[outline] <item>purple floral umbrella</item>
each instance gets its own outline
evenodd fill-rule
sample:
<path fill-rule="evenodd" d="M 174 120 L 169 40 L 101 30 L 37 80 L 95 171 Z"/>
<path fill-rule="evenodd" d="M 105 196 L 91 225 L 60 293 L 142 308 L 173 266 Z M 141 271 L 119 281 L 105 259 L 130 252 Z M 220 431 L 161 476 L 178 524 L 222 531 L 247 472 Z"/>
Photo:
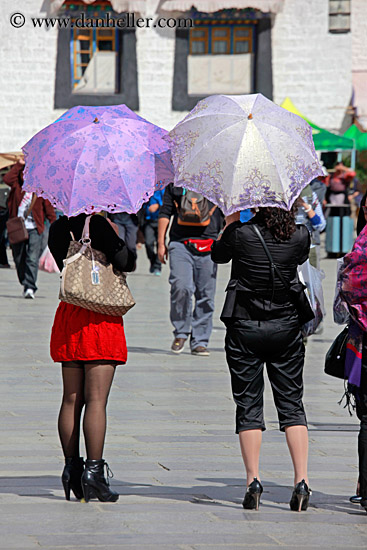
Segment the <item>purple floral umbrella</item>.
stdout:
<path fill-rule="evenodd" d="M 68 216 L 75 216 L 82 212 L 89 213 L 101 211 L 136 213 L 155 191 L 163 188 L 173 180 L 173 167 L 170 159 L 169 146 L 163 138 L 167 131 L 147 121 L 123 105 L 95 107 L 80 106 L 72 108 L 53 123 L 34 136 L 23 148 L 25 157 L 24 188 L 48 199 L 58 209 Z"/>

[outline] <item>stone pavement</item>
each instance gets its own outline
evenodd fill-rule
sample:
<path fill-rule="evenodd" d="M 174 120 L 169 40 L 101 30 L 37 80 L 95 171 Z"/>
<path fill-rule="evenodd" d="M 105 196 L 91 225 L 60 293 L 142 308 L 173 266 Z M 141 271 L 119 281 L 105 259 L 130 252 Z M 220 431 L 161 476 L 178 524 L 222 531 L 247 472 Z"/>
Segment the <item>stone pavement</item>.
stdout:
<path fill-rule="evenodd" d="M 219 269 L 218 288 L 210 358 L 192 357 L 187 351 L 176 357 L 168 352 L 172 337 L 168 314 L 168 268 L 159 279 L 149 274 L 143 249 L 139 254 L 138 271 L 128 278 L 138 305 L 126 316 L 126 331 L 130 355 L 127 365 L 118 367 L 109 403 L 109 420 L 105 456 L 114 472 L 113 487 L 122 495 L 116 504 L 65 502 L 60 479 L 63 463 L 56 427 L 61 391 L 60 367 L 51 362 L 48 351 L 49 333 L 57 301 L 58 275 L 41 273 L 36 301 L 24 301 L 14 270 L 0 270 L 0 333 L 1 337 L 0 384 L 0 549 L 93 550 L 131 549 L 168 550 L 303 549 L 359 549 L 367 546 L 367 516 L 361 508 L 348 502 L 348 497 L 354 493 L 357 477 L 357 420 L 337 403 L 343 391 L 342 383 L 323 374 L 324 353 L 340 329 L 333 324 L 330 311 L 335 279 L 335 260 L 325 260 L 322 265 L 327 274 L 325 290 L 328 313 L 323 334 L 309 339 L 305 372 L 305 401 L 310 431 L 310 477 L 313 494 L 310 509 L 305 513 L 290 512 L 288 504 L 292 483 L 292 469 L 283 434 L 278 431 L 275 411 L 267 384 L 265 407 L 267 424 L 262 451 L 261 470 L 264 492 L 259 512 L 245 512 L 241 506 L 244 490 L 244 472 L 237 438 L 234 434 L 234 408 L 223 350 L 224 328 L 218 319 L 229 269 L 226 265 Z"/>

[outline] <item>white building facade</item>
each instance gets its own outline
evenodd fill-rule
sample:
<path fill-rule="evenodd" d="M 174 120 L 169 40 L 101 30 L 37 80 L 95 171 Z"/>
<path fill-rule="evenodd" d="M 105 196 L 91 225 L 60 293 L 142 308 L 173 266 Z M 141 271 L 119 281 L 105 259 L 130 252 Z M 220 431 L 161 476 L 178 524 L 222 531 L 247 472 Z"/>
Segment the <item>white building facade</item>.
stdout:
<path fill-rule="evenodd" d="M 26 0 L 19 9 L 13 0 L 2 0 L 0 46 L 0 61 L 2 69 L 0 79 L 0 152 L 16 151 L 37 132 L 74 105 L 102 105 L 124 103 L 152 122 L 170 130 L 201 98 L 214 93 L 262 93 L 280 105 L 287 95 L 302 113 L 318 125 L 334 131 L 341 130 L 352 105 L 359 121 L 367 127 L 367 37 L 367 2 L 363 0 L 236 0 L 162 0 L 111 0 L 113 7 L 105 0 Z M 138 17 L 151 18 L 149 28 L 60 28 L 35 27 L 32 18 L 56 16 L 75 20 L 83 12 L 88 19 L 106 16 L 107 10 L 111 17 L 122 17 L 122 12 L 128 11 Z M 181 25 L 174 28 L 154 28 L 158 17 L 173 18 Z M 195 21 L 192 28 L 184 26 L 183 19 Z"/>

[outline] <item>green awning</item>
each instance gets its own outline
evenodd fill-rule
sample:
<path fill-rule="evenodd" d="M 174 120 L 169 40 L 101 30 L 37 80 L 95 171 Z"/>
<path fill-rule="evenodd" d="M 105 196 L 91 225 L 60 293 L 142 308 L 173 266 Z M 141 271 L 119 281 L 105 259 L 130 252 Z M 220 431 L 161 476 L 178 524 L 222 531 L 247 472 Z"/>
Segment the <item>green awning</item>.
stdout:
<path fill-rule="evenodd" d="M 350 150 L 354 148 L 353 140 L 348 137 L 338 135 L 328 131 L 316 125 L 306 118 L 295 106 L 288 96 L 280 106 L 284 108 L 304 119 L 312 128 L 312 132 L 315 148 L 317 151 L 337 151 Z"/>
<path fill-rule="evenodd" d="M 356 149 L 361 151 L 362 150 L 367 150 L 367 132 L 362 132 L 354 123 L 344 134 L 345 137 L 349 138 L 354 140 L 355 148 Z"/>

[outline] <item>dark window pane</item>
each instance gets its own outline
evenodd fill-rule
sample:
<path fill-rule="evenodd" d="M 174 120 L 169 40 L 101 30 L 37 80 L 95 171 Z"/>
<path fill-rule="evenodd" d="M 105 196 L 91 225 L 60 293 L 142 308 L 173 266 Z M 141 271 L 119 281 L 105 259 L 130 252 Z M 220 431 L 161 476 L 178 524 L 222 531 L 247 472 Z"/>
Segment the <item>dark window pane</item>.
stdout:
<path fill-rule="evenodd" d="M 112 37 L 113 35 L 114 29 L 98 29 L 98 37 L 102 37 L 100 36 L 107 37 Z"/>
<path fill-rule="evenodd" d="M 212 45 L 212 49 L 213 53 L 219 54 L 223 54 L 227 53 L 228 49 L 228 45 L 227 41 L 215 40 L 217 41 L 213 41 Z"/>
<path fill-rule="evenodd" d="M 191 33 L 191 37 L 198 38 L 205 38 L 205 30 L 192 30 Z"/>
<path fill-rule="evenodd" d="M 109 40 L 99 40 L 98 43 L 98 48 L 99 50 L 108 51 L 113 51 L 113 42 Z"/>
<path fill-rule="evenodd" d="M 234 48 L 234 52 L 238 54 L 241 53 L 248 53 L 249 51 L 249 41 L 236 41 L 235 44 Z"/>
<path fill-rule="evenodd" d="M 226 29 L 213 29 L 213 36 L 216 37 L 227 37 L 228 35 L 228 30 Z"/>
<path fill-rule="evenodd" d="M 249 37 L 250 35 L 250 31 L 249 29 L 237 28 L 239 29 L 235 29 L 235 36 L 238 37 Z"/>
<path fill-rule="evenodd" d="M 191 46 L 191 53 L 194 54 L 205 54 L 205 42 L 203 41 L 192 41 Z"/>
<path fill-rule="evenodd" d="M 78 40 L 76 45 L 77 51 L 86 50 L 88 51 L 90 48 L 90 44 L 89 40 Z"/>

